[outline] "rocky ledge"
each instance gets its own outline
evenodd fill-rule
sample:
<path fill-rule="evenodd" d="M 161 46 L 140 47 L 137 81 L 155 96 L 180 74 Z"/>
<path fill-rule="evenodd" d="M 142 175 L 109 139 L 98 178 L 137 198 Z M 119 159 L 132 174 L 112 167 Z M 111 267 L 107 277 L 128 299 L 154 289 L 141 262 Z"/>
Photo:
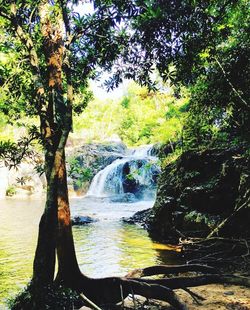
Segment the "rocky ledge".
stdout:
<path fill-rule="evenodd" d="M 125 145 L 121 142 L 108 142 L 104 143 L 92 143 L 84 144 L 79 147 L 67 150 L 68 172 L 68 180 L 69 188 L 71 192 L 75 192 L 81 195 L 86 193 L 93 178 L 99 171 L 103 169 L 117 159 L 124 157 L 127 149 Z"/>
<path fill-rule="evenodd" d="M 249 199 L 250 177 L 249 172 L 250 164 L 248 152 L 242 146 L 241 148 L 219 149 L 211 149 L 198 152 L 190 151 L 183 153 L 177 161 L 166 166 L 163 170 L 158 182 L 158 188 L 156 202 L 151 210 L 136 213 L 132 218 L 125 220 L 131 223 L 139 223 L 148 229 L 151 235 L 155 238 L 168 241 L 176 242 L 181 237 L 203 237 L 208 235 L 215 231 L 216 235 L 225 236 L 229 236 L 233 233 L 234 236 L 249 236 L 250 230 L 250 210 Z M 218 231 L 214 230 L 223 222 L 223 224 Z"/>

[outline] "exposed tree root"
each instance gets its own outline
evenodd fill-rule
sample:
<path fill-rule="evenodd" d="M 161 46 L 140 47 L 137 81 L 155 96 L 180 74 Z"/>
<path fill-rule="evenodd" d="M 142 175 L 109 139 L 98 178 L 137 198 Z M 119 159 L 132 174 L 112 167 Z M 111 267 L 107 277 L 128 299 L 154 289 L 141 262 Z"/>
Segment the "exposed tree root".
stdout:
<path fill-rule="evenodd" d="M 215 266 L 219 266 L 226 271 L 234 269 L 241 269 L 238 267 L 242 267 L 242 269 L 248 270 L 250 266 L 250 240 L 244 239 L 234 239 L 218 237 L 211 237 L 213 238 L 199 239 L 192 239 L 181 240 L 181 244 L 183 249 L 183 252 L 188 263 L 193 264 L 207 264 Z"/>
<path fill-rule="evenodd" d="M 177 274 L 187 272 L 193 272 L 214 273 L 219 273 L 217 272 L 219 271 L 212 267 L 203 265 L 195 264 L 192 264 L 188 265 L 163 265 L 147 267 L 143 269 L 136 269 L 126 275 L 126 278 L 137 277 L 141 277 L 157 275 L 162 274 L 166 275 L 173 274 Z"/>
<path fill-rule="evenodd" d="M 95 279 L 89 278 L 83 275 L 79 276 L 76 282 L 75 289 L 84 293 L 84 295 L 88 300 L 88 305 L 92 302 L 96 309 L 105 307 L 119 302 L 123 302 L 128 295 L 139 295 L 149 299 L 154 299 L 168 302 L 174 309 L 181 310 L 188 310 L 187 306 L 181 301 L 173 290 L 178 289 L 182 289 L 191 295 L 194 300 L 198 303 L 203 300 L 202 296 L 197 295 L 187 288 L 216 283 L 220 283 L 242 285 L 250 287 L 250 279 L 245 277 L 218 274 L 213 267 L 198 265 L 181 265 L 179 266 L 154 266 L 143 269 L 137 269 L 131 272 L 124 278 L 115 277 Z M 177 274 L 185 272 L 183 273 L 196 272 L 202 273 L 202 275 L 190 276 L 180 276 L 169 278 L 159 278 L 155 279 L 141 278 L 145 276 L 152 276 L 162 274 Z M 136 275 L 140 277 L 133 277 Z"/>
<path fill-rule="evenodd" d="M 236 276 L 230 275 L 212 274 L 208 274 L 206 275 L 190 277 L 178 277 L 166 279 L 167 278 L 159 279 L 137 279 L 135 280 L 150 284 L 156 284 L 160 285 L 165 286 L 171 289 L 177 289 L 189 287 L 193 287 L 210 284 L 216 283 L 221 284 L 225 283 L 226 284 L 242 285 L 248 287 L 250 287 L 250 279 L 246 277 Z"/>
<path fill-rule="evenodd" d="M 144 281 L 138 281 L 137 279 L 117 278 L 116 277 L 112 278 L 92 279 L 84 277 L 82 282 L 83 286 L 81 290 L 83 291 L 85 296 L 92 302 L 97 305 L 101 307 L 105 305 L 114 304 L 122 301 L 129 295 L 139 295 L 145 297 L 149 299 L 155 299 L 165 301 L 172 305 L 175 309 L 180 310 L 188 310 L 187 306 L 182 302 L 179 299 L 175 292 L 169 288 L 163 285 L 160 285 L 156 282 L 148 283 Z"/>

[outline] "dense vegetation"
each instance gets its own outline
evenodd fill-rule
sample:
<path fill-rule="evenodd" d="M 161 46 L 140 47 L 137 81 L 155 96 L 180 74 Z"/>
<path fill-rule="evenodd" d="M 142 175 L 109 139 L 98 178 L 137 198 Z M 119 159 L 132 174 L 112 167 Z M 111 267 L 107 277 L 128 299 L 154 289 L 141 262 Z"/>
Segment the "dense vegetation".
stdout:
<path fill-rule="evenodd" d="M 140 87 L 134 83 L 130 83 L 124 95 L 119 99 L 108 99 L 105 101 L 98 99 L 90 101 L 84 112 L 75 118 L 75 131 L 74 136 L 80 138 L 82 134 L 83 141 L 90 142 L 94 141 L 99 142 L 110 139 L 113 136 L 119 136 L 124 143 L 129 146 L 133 146 L 145 144 L 162 143 L 166 143 L 170 140 L 178 140 L 181 136 L 183 122 L 188 103 L 188 95 L 184 95 L 179 99 L 175 98 L 172 90 L 169 86 L 164 90 L 150 93 L 146 87 Z"/>

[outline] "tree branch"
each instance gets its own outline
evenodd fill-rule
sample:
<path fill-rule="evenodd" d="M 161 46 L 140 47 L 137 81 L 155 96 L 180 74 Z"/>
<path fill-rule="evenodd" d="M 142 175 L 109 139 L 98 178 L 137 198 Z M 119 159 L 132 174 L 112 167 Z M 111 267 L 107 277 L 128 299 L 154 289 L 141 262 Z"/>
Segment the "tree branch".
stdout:
<path fill-rule="evenodd" d="M 126 278 L 137 277 L 143 277 L 162 274 L 166 275 L 169 274 L 176 274 L 186 272 L 193 272 L 218 273 L 218 272 L 215 268 L 208 266 L 201 265 L 195 264 L 192 264 L 188 265 L 165 265 L 153 266 L 142 269 L 136 269 L 132 271 L 125 276 Z"/>
<path fill-rule="evenodd" d="M 1 16 L 6 19 L 10 21 L 11 21 L 11 16 L 7 14 L 9 13 L 5 12 L 4 13 L 2 6 L 0 9 L 0 16 Z"/>
<path fill-rule="evenodd" d="M 13 27 L 16 35 L 21 41 L 25 46 L 28 52 L 30 64 L 33 71 L 34 77 L 35 86 L 37 90 L 36 92 L 39 104 L 38 108 L 38 112 L 42 110 L 43 106 L 45 106 L 44 96 L 43 96 L 45 92 L 44 87 L 42 81 L 40 69 L 39 64 L 39 59 L 33 42 L 31 37 L 28 32 L 26 32 L 22 26 L 22 22 L 18 16 L 17 15 L 17 9 L 15 3 L 11 3 L 11 11 L 10 20 Z"/>
<path fill-rule="evenodd" d="M 233 91 L 236 95 L 241 101 L 248 110 L 250 109 L 250 107 L 246 101 L 241 95 L 239 92 L 234 86 L 229 79 L 226 72 L 223 67 L 219 61 L 217 57 L 214 57 L 215 61 L 216 61 L 220 68 L 223 73 L 223 74 L 226 79 L 226 80 L 232 89 Z"/>

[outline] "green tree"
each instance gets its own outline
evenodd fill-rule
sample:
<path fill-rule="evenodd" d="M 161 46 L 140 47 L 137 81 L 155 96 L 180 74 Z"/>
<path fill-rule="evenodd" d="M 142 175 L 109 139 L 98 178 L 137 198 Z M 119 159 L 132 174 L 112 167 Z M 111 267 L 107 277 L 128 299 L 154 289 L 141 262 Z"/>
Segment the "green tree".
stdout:
<path fill-rule="evenodd" d="M 57 281 L 63 282 L 72 287 L 79 284 L 81 274 L 76 259 L 71 227 L 67 185 L 66 180 L 65 147 L 69 132 L 72 130 L 72 111 L 80 112 L 86 105 L 89 95 L 86 91 L 87 79 L 94 74 L 93 68 L 98 65 L 109 66 L 112 62 L 119 49 L 118 43 L 123 37 L 123 33 L 113 31 L 116 19 L 108 17 L 110 13 L 108 6 L 99 6 L 92 15 L 88 14 L 81 16 L 72 9 L 79 1 L 30 1 L 0 1 L 1 33 L 1 86 L 1 111 L 11 119 L 19 119 L 23 115 L 38 116 L 40 121 L 39 130 L 33 126 L 28 138 L 17 145 L 5 143 L 1 145 L 3 149 L 8 150 L 16 165 L 26 152 L 32 140 L 38 138 L 43 146 L 45 157 L 45 173 L 47 181 L 47 196 L 45 209 L 40 222 L 38 240 L 33 269 L 33 282 L 40 285 L 52 283 L 54 279 L 55 265 L 55 251 L 57 251 L 58 264 Z M 76 105 L 73 100 L 76 93 L 81 93 L 85 98 Z M 22 154 L 16 156 L 20 148 Z M 102 47 L 109 46 L 108 50 Z"/>
<path fill-rule="evenodd" d="M 93 75 L 95 66 L 101 66 L 109 68 L 115 58 L 119 54 L 124 42 L 124 33 L 120 28 L 116 29 L 121 20 L 119 9 L 123 9 L 124 14 L 133 15 L 134 11 L 130 12 L 131 7 L 118 6 L 115 12 L 116 3 L 96 1 L 94 13 L 81 16 L 73 11 L 71 6 L 78 4 L 78 1 L 53 1 L 41 0 L 33 1 L 0 1 L 0 8 L 1 27 L 5 30 L 2 40 L 2 52 L 10 59 L 12 51 L 18 59 L 13 65 L 25 63 L 17 89 L 12 74 L 16 68 L 7 65 L 4 80 L 0 82 L 5 85 L 9 77 L 9 86 L 4 92 L 6 98 L 1 103 L 3 111 L 6 115 L 17 118 L 25 114 L 38 116 L 40 121 L 39 131 L 33 126 L 29 138 L 16 146 L 12 143 L 1 144 L 1 157 L 4 149 L 9 159 L 13 158 L 15 166 L 27 151 L 32 140 L 38 138 L 43 145 L 45 158 L 45 173 L 47 181 L 47 194 L 44 212 L 40 220 L 38 238 L 33 267 L 33 276 L 29 292 L 33 295 L 33 299 L 23 297 L 26 304 L 21 305 L 21 309 L 41 309 L 47 306 L 39 304 L 41 297 L 40 290 L 54 282 L 55 260 L 57 252 L 58 268 L 55 283 L 62 283 L 68 287 L 82 291 L 92 300 L 99 304 L 106 303 L 115 303 L 121 300 L 121 289 L 123 295 L 127 296 L 132 290 L 148 297 L 155 297 L 165 299 L 180 309 L 185 309 L 183 305 L 171 290 L 157 285 L 148 290 L 149 284 L 145 284 L 120 278 L 90 279 L 82 274 L 77 263 L 72 233 L 66 176 L 65 153 L 65 146 L 69 133 L 72 129 L 72 113 L 75 107 L 78 113 L 82 106 L 74 107 L 74 91 L 78 92 L 86 88 L 88 76 Z M 16 112 L 12 114 L 12 106 L 6 103 L 8 99 L 13 103 Z M 17 153 L 16 149 L 21 149 L 21 153 L 18 159 L 14 158 Z"/>

